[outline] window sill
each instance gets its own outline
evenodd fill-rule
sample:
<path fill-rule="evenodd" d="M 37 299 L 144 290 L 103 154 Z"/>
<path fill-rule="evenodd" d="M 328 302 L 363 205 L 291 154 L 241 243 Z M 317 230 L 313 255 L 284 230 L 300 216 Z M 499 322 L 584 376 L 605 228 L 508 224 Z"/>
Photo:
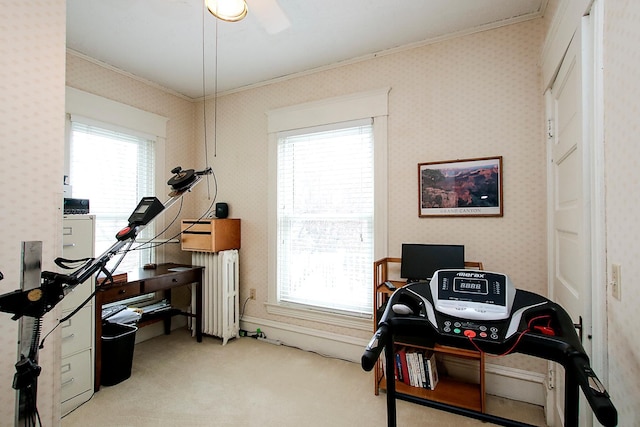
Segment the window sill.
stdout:
<path fill-rule="evenodd" d="M 358 316 L 356 315 L 348 315 L 316 309 L 310 308 L 306 306 L 282 303 L 278 304 L 270 303 L 265 303 L 266 309 L 269 314 L 291 317 L 314 322 L 319 322 L 331 325 L 343 327 L 357 330 L 372 331 L 372 315 L 367 315 Z"/>

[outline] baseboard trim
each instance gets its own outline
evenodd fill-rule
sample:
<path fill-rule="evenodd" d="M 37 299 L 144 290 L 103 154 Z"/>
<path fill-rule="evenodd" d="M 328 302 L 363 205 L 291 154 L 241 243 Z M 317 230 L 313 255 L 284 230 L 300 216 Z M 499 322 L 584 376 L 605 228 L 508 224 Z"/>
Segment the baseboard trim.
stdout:
<path fill-rule="evenodd" d="M 249 331 L 254 331 L 260 328 L 266 335 L 270 339 L 278 340 L 288 346 L 299 348 L 306 351 L 311 351 L 325 356 L 343 359 L 357 363 L 359 363 L 364 349 L 368 342 L 368 340 L 355 337 L 278 322 L 245 316 L 240 321 L 240 328 Z"/>
<path fill-rule="evenodd" d="M 364 339 L 265 319 L 244 316 L 240 321 L 240 328 L 249 331 L 255 331 L 258 327 L 269 339 L 278 340 L 285 345 L 302 349 L 302 350 L 315 352 L 323 355 L 351 361 L 359 364 L 364 349 L 368 343 L 368 339 Z M 545 375 L 488 363 L 485 363 L 485 375 L 486 393 L 497 396 L 541 406 L 545 406 L 546 398 Z M 478 372 L 471 362 L 457 358 L 456 369 L 469 372 L 469 377 L 474 377 L 473 371 Z"/>
<path fill-rule="evenodd" d="M 499 365 L 485 364 L 485 390 L 487 394 L 506 398 L 544 407 L 546 402 L 546 390 L 545 375 Z"/>

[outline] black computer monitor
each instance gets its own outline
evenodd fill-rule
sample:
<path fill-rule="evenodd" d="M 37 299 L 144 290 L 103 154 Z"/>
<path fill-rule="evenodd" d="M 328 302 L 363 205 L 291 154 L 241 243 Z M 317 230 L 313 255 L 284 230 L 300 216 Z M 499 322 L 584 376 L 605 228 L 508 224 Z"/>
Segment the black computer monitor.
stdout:
<path fill-rule="evenodd" d="M 464 245 L 417 244 L 402 244 L 401 277 L 405 279 L 409 282 L 423 281 L 430 280 L 435 271 L 442 269 L 464 269 Z"/>

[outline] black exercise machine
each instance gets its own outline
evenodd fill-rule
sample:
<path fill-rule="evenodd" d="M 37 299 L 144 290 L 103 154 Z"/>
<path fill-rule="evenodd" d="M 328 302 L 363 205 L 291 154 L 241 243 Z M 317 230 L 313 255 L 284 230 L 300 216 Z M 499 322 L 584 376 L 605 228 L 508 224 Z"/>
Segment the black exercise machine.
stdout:
<path fill-rule="evenodd" d="M 599 423 L 607 427 L 617 426 L 617 412 L 606 390 L 590 366 L 589 359 L 581 343 L 571 318 L 561 306 L 535 293 L 516 289 L 506 275 L 492 272 L 469 270 L 438 270 L 429 282 L 411 283 L 395 291 L 389 299 L 378 324 L 378 328 L 362 357 L 362 368 L 371 371 L 384 348 L 386 361 L 386 378 L 394 379 L 394 336 L 418 338 L 428 346 L 438 344 L 458 348 L 477 350 L 492 354 L 522 353 L 557 362 L 565 368 L 564 427 L 578 427 L 578 410 L 579 392 L 581 388 Z M 407 400 L 506 426 L 528 426 L 524 423 L 396 393 L 394 380 L 387 380 L 387 414 L 389 427 L 396 427 L 396 398 Z"/>
<path fill-rule="evenodd" d="M 50 311 L 67 295 L 76 287 L 100 272 L 106 274 L 106 279 L 99 287 L 105 289 L 113 284 L 113 274 L 123 257 L 127 254 L 140 232 L 163 211 L 171 206 L 194 188 L 204 176 L 212 174 L 212 169 L 208 167 L 201 171 L 190 169 L 184 170 L 179 166 L 170 171 L 173 175 L 167 183 L 171 189 L 168 200 L 164 203 L 155 197 L 146 197 L 142 198 L 128 219 L 128 224 L 115 235 L 116 242 L 99 257 L 80 260 L 66 260 L 58 257 L 54 262 L 62 268 L 72 269 L 71 264 L 83 262 L 76 270 L 69 274 L 46 271 L 40 273 L 40 286 L 29 289 L 21 289 L 0 295 L 0 312 L 13 313 L 12 320 L 18 320 L 24 316 L 34 319 L 29 345 L 16 364 L 12 387 L 19 392 L 19 422 L 27 426 L 34 426 L 41 423 L 37 409 L 37 384 L 41 369 L 38 363 L 39 350 L 43 344 L 40 339 L 43 316 Z M 94 297 L 94 292 L 83 303 L 64 318 L 59 321 L 58 325 L 67 320 L 74 315 Z M 115 264 L 107 269 L 107 263 L 117 255 L 121 255 Z M 4 279 L 0 272 L 0 280 Z"/>

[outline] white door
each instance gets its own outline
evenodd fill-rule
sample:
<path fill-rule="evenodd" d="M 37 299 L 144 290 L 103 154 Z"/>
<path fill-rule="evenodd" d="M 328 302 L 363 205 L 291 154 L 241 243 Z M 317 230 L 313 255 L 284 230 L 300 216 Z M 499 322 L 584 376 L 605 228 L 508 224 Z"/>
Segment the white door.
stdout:
<path fill-rule="evenodd" d="M 585 126 L 587 116 L 583 101 L 584 87 L 583 83 L 582 44 L 579 28 L 573 38 L 550 90 L 547 95 L 549 124 L 548 150 L 550 159 L 549 169 L 550 189 L 550 263 L 551 299 L 558 303 L 568 312 L 575 324 L 582 323 L 583 347 L 591 355 L 590 340 L 586 338 L 591 328 L 591 276 L 589 163 L 588 133 Z M 560 421 L 564 419 L 564 370 L 553 364 L 555 383 L 555 396 L 552 411 L 555 425 L 562 425 Z M 586 401 L 580 400 L 580 425 L 591 425 L 591 417 L 588 413 Z"/>

